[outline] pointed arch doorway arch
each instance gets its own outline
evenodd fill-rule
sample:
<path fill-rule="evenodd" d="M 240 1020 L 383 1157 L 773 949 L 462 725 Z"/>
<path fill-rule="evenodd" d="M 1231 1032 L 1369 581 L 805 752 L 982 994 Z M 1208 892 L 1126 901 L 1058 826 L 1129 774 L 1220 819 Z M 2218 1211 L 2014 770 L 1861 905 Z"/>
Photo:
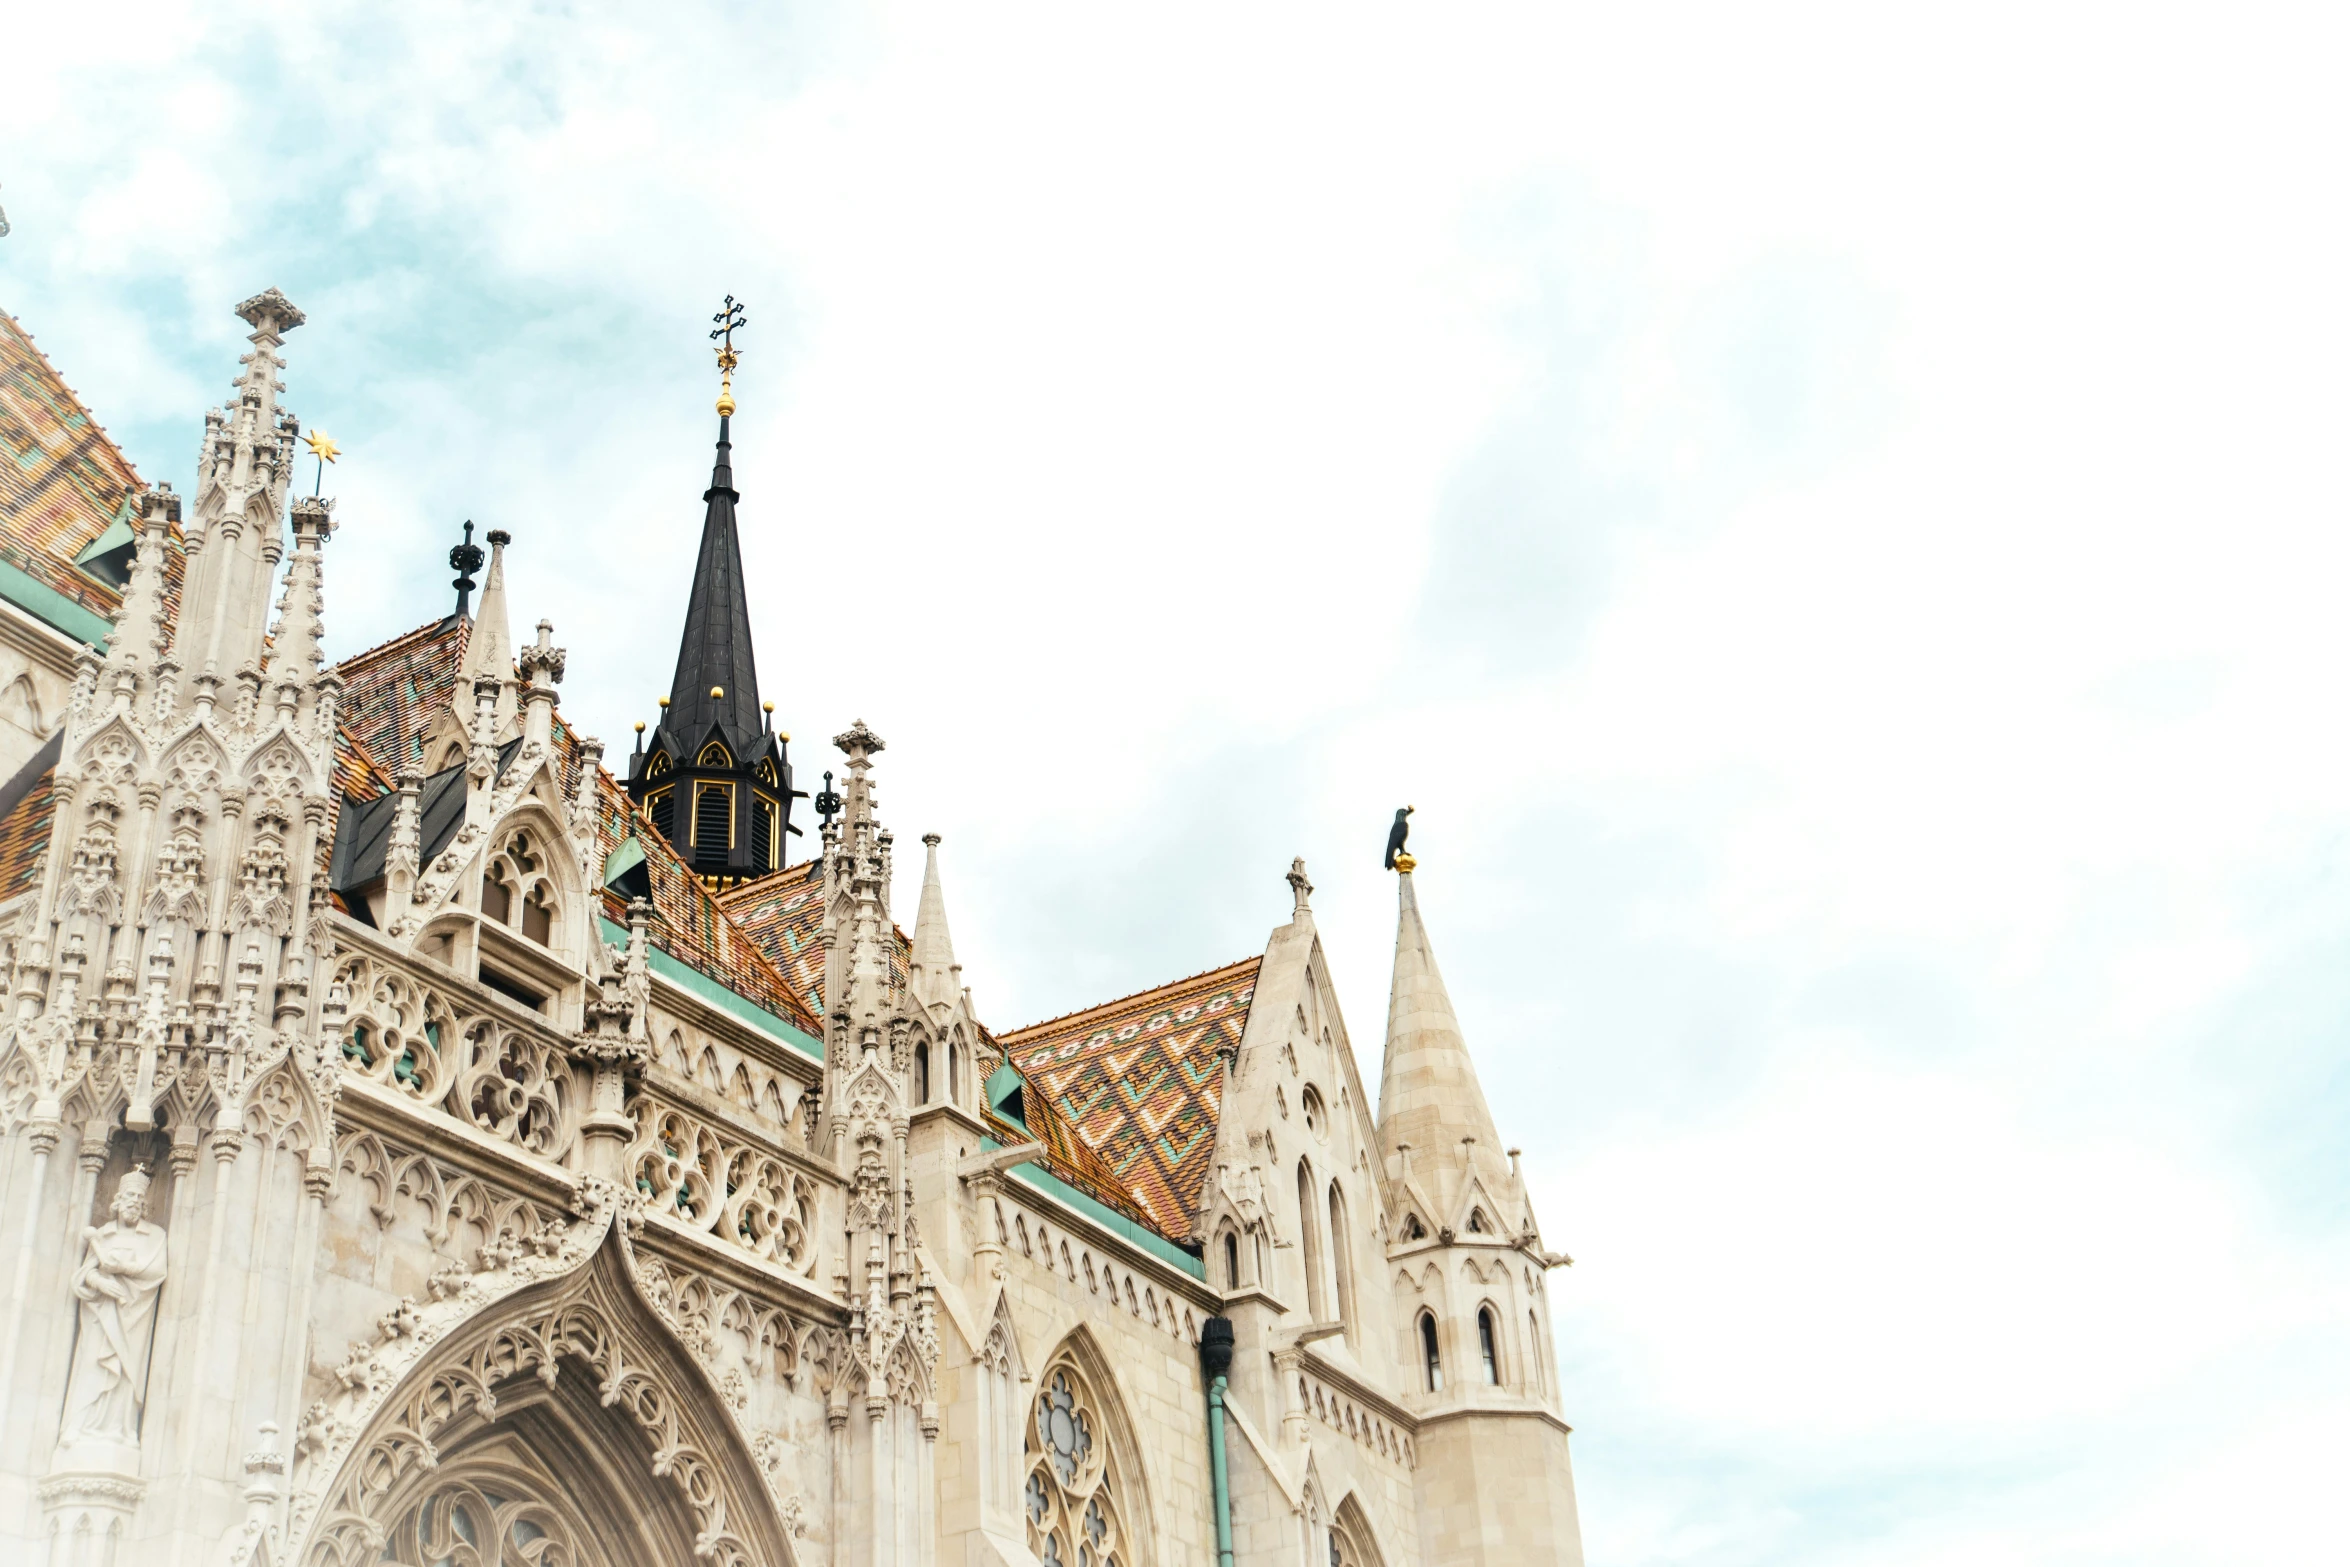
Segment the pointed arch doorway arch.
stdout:
<path fill-rule="evenodd" d="M 619 1228 L 608 1225 L 584 1263 L 486 1303 L 436 1332 L 429 1346 L 376 1394 L 344 1411 L 356 1436 L 333 1453 L 324 1475 L 298 1477 L 291 1559 L 307 1567 L 437 1567 L 452 1560 L 487 1567 L 637 1567 L 640 1563 L 693 1562 L 698 1567 L 794 1567 L 791 1525 L 717 1388 L 640 1292 Z"/>

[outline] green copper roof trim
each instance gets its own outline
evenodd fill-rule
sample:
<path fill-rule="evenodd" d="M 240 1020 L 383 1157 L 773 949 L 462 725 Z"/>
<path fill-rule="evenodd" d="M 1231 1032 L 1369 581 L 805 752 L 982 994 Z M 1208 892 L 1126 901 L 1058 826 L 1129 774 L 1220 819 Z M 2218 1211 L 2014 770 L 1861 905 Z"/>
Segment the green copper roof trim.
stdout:
<path fill-rule="evenodd" d="M 820 1061 L 824 1058 L 824 1044 L 779 1016 L 714 980 L 655 946 L 650 951 L 652 970 L 721 1009 L 770 1034 L 797 1051 Z M 602 939 L 625 948 L 628 938 L 627 929 L 600 915 L 598 921 Z"/>
<path fill-rule="evenodd" d="M 1077 1210 L 1088 1218 L 1204 1283 L 1207 1277 L 1205 1257 L 1196 1256 L 1162 1236 L 1069 1185 L 1032 1160 L 1012 1167 L 1010 1172 L 1025 1183 Z M 1003 1147 L 997 1139 L 982 1136 L 983 1151 Z"/>
<path fill-rule="evenodd" d="M 603 884 L 609 887 L 629 871 L 645 863 L 645 854 L 641 843 L 633 834 L 618 846 L 606 860 L 603 870 Z"/>
<path fill-rule="evenodd" d="M 103 648 L 112 634 L 111 621 L 42 583 L 11 562 L 0 560 L 0 596 L 77 641 Z"/>

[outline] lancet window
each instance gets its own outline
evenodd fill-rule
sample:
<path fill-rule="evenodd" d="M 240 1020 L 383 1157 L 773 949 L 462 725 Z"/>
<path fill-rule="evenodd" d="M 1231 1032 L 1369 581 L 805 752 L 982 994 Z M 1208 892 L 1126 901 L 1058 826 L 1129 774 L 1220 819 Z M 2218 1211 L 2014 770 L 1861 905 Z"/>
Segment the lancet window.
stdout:
<path fill-rule="evenodd" d="M 552 945 L 555 902 L 553 884 L 545 873 L 541 853 L 530 831 L 516 831 L 485 869 L 481 895 L 483 915 L 518 929 L 526 938 L 543 945 Z"/>
<path fill-rule="evenodd" d="M 1102 1407 L 1089 1380 L 1072 1360 L 1062 1359 L 1043 1377 L 1026 1444 L 1030 1468 L 1021 1499 L 1028 1545 L 1044 1567 L 1134 1567 L 1122 1525 L 1128 1515 L 1114 1457 L 1110 1454 Z"/>
<path fill-rule="evenodd" d="M 1500 1386 L 1501 1375 L 1494 1316 L 1490 1307 L 1481 1307 L 1477 1316 L 1479 1344 L 1485 1380 L 1489 1385 Z"/>
<path fill-rule="evenodd" d="M 1424 1311 L 1419 1318 L 1419 1329 L 1424 1367 L 1425 1388 L 1429 1393 L 1440 1392 L 1443 1386 L 1443 1376 L 1437 1326 L 1432 1314 Z"/>

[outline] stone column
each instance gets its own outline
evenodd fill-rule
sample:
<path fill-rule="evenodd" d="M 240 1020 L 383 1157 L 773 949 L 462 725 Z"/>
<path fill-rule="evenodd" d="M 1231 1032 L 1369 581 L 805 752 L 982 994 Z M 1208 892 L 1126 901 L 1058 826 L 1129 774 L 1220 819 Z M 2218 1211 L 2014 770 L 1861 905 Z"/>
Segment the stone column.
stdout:
<path fill-rule="evenodd" d="M 895 1567 L 894 1487 L 891 1482 L 894 1456 L 889 1419 L 890 1401 L 883 1387 L 868 1392 L 866 1408 L 869 1424 L 872 1493 L 871 1506 L 872 1567 Z"/>
<path fill-rule="evenodd" d="M 62 1125 L 52 1106 L 44 1113 L 38 1108 L 27 1134 L 33 1163 L 22 1220 L 6 1321 L 0 1323 L 0 1338 L 6 1341 L 0 1351 L 0 1412 L 10 1409 L 14 1372 L 26 1314 L 25 1303 L 50 1157 L 61 1137 Z"/>

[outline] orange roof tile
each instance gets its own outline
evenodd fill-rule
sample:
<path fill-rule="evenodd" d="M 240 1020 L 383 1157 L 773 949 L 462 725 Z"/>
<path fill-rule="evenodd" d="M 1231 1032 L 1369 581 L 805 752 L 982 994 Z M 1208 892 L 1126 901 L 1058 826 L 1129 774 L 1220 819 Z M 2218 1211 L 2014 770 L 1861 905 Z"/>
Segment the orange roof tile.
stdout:
<path fill-rule="evenodd" d="M 820 940 L 823 906 L 819 861 L 813 859 L 718 894 L 719 906 L 785 975 L 813 1014 L 822 1014 L 823 954 Z"/>
<path fill-rule="evenodd" d="M 76 556 L 117 520 L 129 518 L 145 483 L 14 318 L 0 313 L 0 556 L 37 581 L 102 618 L 111 619 L 121 603 L 117 589 L 72 564 Z M 184 571 L 184 553 L 176 547 L 167 553 L 165 594 L 167 609 L 175 609 Z"/>
<path fill-rule="evenodd" d="M 788 1021 L 819 1041 L 824 1036 L 816 1005 L 811 1007 L 790 977 L 726 912 L 721 901 L 684 863 L 669 842 L 638 813 L 622 785 L 608 770 L 598 768 L 598 854 L 607 859 L 633 832 L 644 851 L 657 918 L 655 941 L 673 957 Z M 625 923 L 625 899 L 607 889 L 605 896 L 608 916 Z M 578 755 L 573 741 L 566 770 L 576 779 Z"/>
<path fill-rule="evenodd" d="M 37 880 L 50 839 L 58 791 L 54 763 L 44 770 L 0 820 L 0 900 L 12 899 L 30 889 Z"/>
<path fill-rule="evenodd" d="M 1007 1058 L 1146 1209 L 1154 1226 L 1172 1238 L 1187 1238 L 1212 1154 L 1221 1105 L 1220 1048 L 1237 1048 L 1250 1010 L 1260 958 L 1252 958 L 1000 1036 Z"/>
<path fill-rule="evenodd" d="M 436 620 L 347 658 L 336 666 L 345 683 L 337 713 L 370 761 L 390 777 L 421 762 L 421 736 L 432 714 L 451 700 L 471 621 L 452 616 Z"/>
<path fill-rule="evenodd" d="M 72 566 L 74 556 L 128 511 L 128 503 L 144 488 L 137 474 L 15 319 L 0 313 L 0 554 L 44 585 L 108 619 L 119 605 L 119 595 L 109 586 Z"/>

